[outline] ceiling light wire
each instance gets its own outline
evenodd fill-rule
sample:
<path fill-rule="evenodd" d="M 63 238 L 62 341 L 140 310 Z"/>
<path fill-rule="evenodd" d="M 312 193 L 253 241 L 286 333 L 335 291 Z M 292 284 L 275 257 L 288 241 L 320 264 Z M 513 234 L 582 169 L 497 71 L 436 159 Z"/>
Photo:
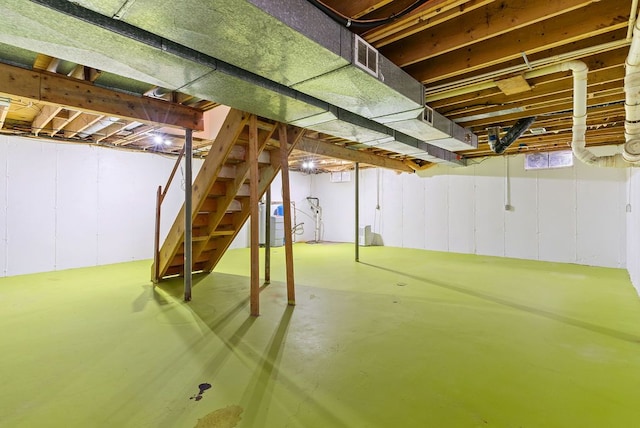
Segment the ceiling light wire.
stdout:
<path fill-rule="evenodd" d="M 393 14 L 385 18 L 367 19 L 353 19 L 345 15 L 324 3 L 320 0 L 307 0 L 312 4 L 321 10 L 339 23 L 349 28 L 369 29 L 378 26 L 389 23 L 411 12 L 417 8 L 429 2 L 431 0 L 417 0 L 398 13 Z"/>

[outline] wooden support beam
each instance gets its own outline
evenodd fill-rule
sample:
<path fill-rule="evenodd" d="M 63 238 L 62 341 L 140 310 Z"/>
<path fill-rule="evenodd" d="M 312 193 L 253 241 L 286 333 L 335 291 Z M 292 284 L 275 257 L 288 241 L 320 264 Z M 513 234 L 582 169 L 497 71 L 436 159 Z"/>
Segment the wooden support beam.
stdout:
<path fill-rule="evenodd" d="M 258 156 L 258 138 L 257 117 L 252 114 L 249 121 L 249 155 L 247 161 L 249 165 L 250 209 L 250 217 L 251 221 L 250 228 L 250 263 L 251 267 L 250 286 L 250 312 L 252 316 L 258 316 L 260 312 L 259 307 L 259 295 L 260 291 L 259 280 L 259 213 L 258 207 L 259 199 L 258 191 L 259 183 Z"/>
<path fill-rule="evenodd" d="M 284 233 L 285 255 L 286 272 L 287 298 L 289 305 L 295 305 L 295 293 L 294 274 L 293 257 L 292 234 L 291 207 L 288 161 L 289 147 L 287 135 L 287 128 L 285 124 L 280 124 L 279 130 L 280 152 L 282 191 L 284 217 L 283 220 Z"/>
<path fill-rule="evenodd" d="M 0 64 L 0 92 L 49 104 L 58 105 L 85 112 L 102 114 L 147 123 L 155 123 L 173 127 L 191 129 L 198 131 L 204 130 L 203 113 L 196 109 L 186 106 L 146 97 L 133 95 L 95 86 L 90 82 L 82 81 L 65 76 L 38 70 L 28 70 L 5 64 Z"/>
<path fill-rule="evenodd" d="M 404 172 L 412 173 L 414 171 L 399 160 L 376 155 L 362 151 L 349 149 L 331 143 L 304 137 L 296 144 L 296 149 L 310 153 L 326 156 L 349 161 L 361 163 Z"/>

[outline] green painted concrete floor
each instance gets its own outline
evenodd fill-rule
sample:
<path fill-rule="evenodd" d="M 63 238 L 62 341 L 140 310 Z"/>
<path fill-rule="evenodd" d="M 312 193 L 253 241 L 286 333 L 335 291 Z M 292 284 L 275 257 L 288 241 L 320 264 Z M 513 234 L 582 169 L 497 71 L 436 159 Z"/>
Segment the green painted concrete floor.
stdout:
<path fill-rule="evenodd" d="M 640 427 L 640 302 L 623 270 L 381 247 L 361 248 L 361 263 L 354 264 L 352 244 L 297 244 L 294 249 L 297 284 L 297 307 L 287 307 L 284 279 L 283 248 L 273 250 L 273 283 L 261 292 L 261 317 L 248 316 L 248 249 L 229 251 L 214 274 L 194 278 L 194 300 L 186 305 L 181 300 L 181 280 L 170 280 L 154 290 L 148 281 L 149 261 L 0 279 L 0 427 L 14 427 L 503 427 L 518 428 L 547 427 Z"/>

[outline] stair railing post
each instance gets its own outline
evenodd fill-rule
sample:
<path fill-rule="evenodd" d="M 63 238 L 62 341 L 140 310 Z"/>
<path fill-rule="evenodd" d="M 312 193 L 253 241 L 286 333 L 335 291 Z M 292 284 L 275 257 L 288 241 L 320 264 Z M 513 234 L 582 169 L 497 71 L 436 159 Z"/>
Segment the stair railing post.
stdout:
<path fill-rule="evenodd" d="M 251 115 L 249 123 L 249 153 L 247 161 L 250 167 L 249 179 L 250 189 L 250 197 L 249 201 L 250 205 L 250 262 L 251 266 L 250 289 L 250 312 L 252 316 L 258 316 L 260 312 L 259 309 L 259 295 L 260 291 L 259 282 L 259 213 L 258 205 L 259 201 L 259 177 L 258 154 L 258 131 L 257 118 L 255 115 Z"/>
<path fill-rule="evenodd" d="M 165 186 L 163 191 L 162 186 L 158 186 L 156 206 L 156 221 L 155 226 L 154 249 L 154 263 L 152 275 L 152 283 L 157 283 L 161 280 L 160 275 L 160 232 L 161 210 L 162 204 L 174 177 L 176 173 L 181 160 L 184 154 L 186 148 L 184 145 L 176 161 Z"/>

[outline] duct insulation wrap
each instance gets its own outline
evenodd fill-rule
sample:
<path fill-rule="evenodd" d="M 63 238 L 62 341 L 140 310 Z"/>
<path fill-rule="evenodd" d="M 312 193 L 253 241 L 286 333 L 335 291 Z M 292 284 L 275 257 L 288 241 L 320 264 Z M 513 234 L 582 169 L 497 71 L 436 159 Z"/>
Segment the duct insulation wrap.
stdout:
<path fill-rule="evenodd" d="M 363 145 L 410 156 L 435 163 L 446 163 L 452 166 L 462 166 L 467 165 L 456 154 L 441 148 L 427 144 L 420 140 L 392 129 L 369 119 L 364 118 L 348 111 L 332 106 L 329 113 L 316 117 L 309 118 L 294 122 L 292 124 L 360 143 Z"/>
<path fill-rule="evenodd" d="M 252 74 L 210 57 L 199 55 L 146 32 L 123 25 L 120 33 L 88 22 L 101 19 L 88 11 L 85 21 L 30 2 L 10 1 L 0 4 L 0 14 L 9 20 L 0 33 L 0 42 L 127 77 L 213 101 L 278 121 L 288 122 L 319 115 L 328 111 L 328 105 L 280 85 L 275 84 Z M 119 22 L 102 17 L 106 24 L 116 27 Z M 83 38 L 71 37 L 81 33 Z"/>
<path fill-rule="evenodd" d="M 114 16 L 127 23 L 296 90 L 414 137 L 449 150 L 465 150 L 477 147 L 477 138 L 454 123 L 447 123 L 432 133 L 433 123 L 423 120 L 424 92 L 422 85 L 349 30 L 341 26 L 305 0 L 290 0 L 284 3 L 265 0 L 182 0 L 159 2 L 155 0 L 107 0 L 100 2 L 93 0 L 77 0 L 78 4 L 107 16 Z"/>
<path fill-rule="evenodd" d="M 181 0 L 171 2 L 115 0 L 93 1 L 36 0 L 29 2 L 10 0 L 0 5 L 0 13 L 9 18 L 0 36 L 0 42 L 26 49 L 216 102 L 278 121 L 295 124 L 371 145 L 385 145 L 384 149 L 431 161 L 439 160 L 418 147 L 419 140 L 431 140 L 435 145 L 452 147 L 439 141 L 449 140 L 451 132 L 434 131 L 432 126 L 426 128 L 431 133 L 407 135 L 404 121 L 391 121 L 389 128 L 374 120 L 361 121 L 354 115 L 396 117 L 407 114 L 423 121 L 423 86 L 376 52 L 372 65 L 378 73 L 352 65 L 356 37 L 304 1 L 292 0 L 285 5 L 258 1 L 265 11 L 244 0 L 215 0 L 208 2 Z M 455 124 L 436 114 L 434 123 L 440 123 L 450 131 Z M 334 91 L 320 98 L 326 83 L 333 85 Z M 305 94 L 295 88 L 318 88 L 320 93 L 310 90 Z M 337 109 L 319 98 L 336 101 Z M 441 160 L 447 162 L 455 157 L 447 155 Z M 233 39 L 233 44 L 219 42 Z"/>

